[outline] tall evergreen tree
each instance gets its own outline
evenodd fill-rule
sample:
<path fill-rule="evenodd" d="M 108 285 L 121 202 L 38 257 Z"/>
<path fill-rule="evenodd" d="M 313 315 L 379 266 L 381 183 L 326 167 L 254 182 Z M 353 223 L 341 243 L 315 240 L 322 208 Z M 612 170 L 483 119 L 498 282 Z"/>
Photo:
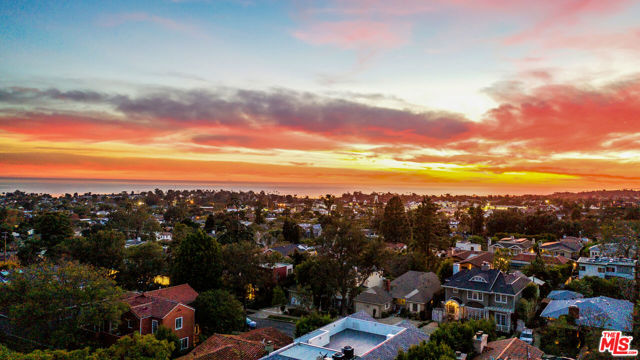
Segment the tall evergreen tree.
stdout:
<path fill-rule="evenodd" d="M 414 216 L 413 245 L 414 249 L 423 254 L 430 256 L 434 247 L 437 247 L 441 239 L 439 226 L 441 225 L 436 213 L 438 208 L 439 207 L 428 198 L 424 197 L 421 203 L 416 210 Z"/>
<path fill-rule="evenodd" d="M 198 230 L 185 238 L 177 249 L 171 268 L 171 283 L 176 284 L 188 283 L 198 292 L 216 288 L 220 285 L 222 270 L 222 258 L 220 246 L 216 240 L 210 236 L 206 235 L 202 230 Z"/>
<path fill-rule="evenodd" d="M 411 235 L 411 231 L 408 219 L 405 212 L 404 205 L 399 196 L 394 196 L 389 200 L 384 209 L 384 213 L 381 225 L 381 229 L 385 239 L 384 241 L 398 243 L 396 242 L 407 243 L 409 240 Z"/>

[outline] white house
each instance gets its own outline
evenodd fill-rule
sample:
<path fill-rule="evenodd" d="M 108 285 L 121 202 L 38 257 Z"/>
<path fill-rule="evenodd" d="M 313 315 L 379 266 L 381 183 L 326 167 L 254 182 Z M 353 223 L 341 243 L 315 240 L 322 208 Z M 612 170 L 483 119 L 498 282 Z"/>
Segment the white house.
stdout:
<path fill-rule="evenodd" d="M 604 278 L 618 277 L 633 280 L 635 272 L 634 268 L 637 261 L 633 259 L 623 258 L 596 257 L 591 258 L 582 257 L 578 260 L 579 272 L 579 278 L 581 279 L 586 276 L 594 276 Z"/>

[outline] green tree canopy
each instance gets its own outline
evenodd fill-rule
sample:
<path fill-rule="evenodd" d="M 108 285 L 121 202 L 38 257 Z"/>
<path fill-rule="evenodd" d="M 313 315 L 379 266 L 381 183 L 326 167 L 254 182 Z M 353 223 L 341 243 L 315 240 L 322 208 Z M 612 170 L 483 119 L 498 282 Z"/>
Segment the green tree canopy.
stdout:
<path fill-rule="evenodd" d="M 417 345 L 411 346 L 406 353 L 401 348 L 395 360 L 455 360 L 456 358 L 454 350 L 446 344 L 442 343 L 438 344 L 434 342 L 431 341 L 427 342 L 423 342 Z"/>
<path fill-rule="evenodd" d="M 400 197 L 398 196 L 394 196 L 389 201 L 384 208 L 384 212 L 381 223 L 381 231 L 386 241 L 395 243 L 398 242 L 407 244 L 411 237 L 411 230 L 409 222 L 405 212 L 404 205 Z"/>
<path fill-rule="evenodd" d="M 334 320 L 328 315 L 321 315 L 316 312 L 312 312 L 309 316 L 305 316 L 296 322 L 295 337 L 299 337 L 310 332 L 330 323 Z"/>
<path fill-rule="evenodd" d="M 492 320 L 488 320 L 470 320 L 464 323 L 458 322 L 450 322 L 441 324 L 431 336 L 429 341 L 439 344 L 443 344 L 467 354 L 473 354 L 473 337 L 477 331 L 482 331 L 489 335 L 489 341 L 494 340 L 496 335 L 495 330 L 495 322 Z"/>
<path fill-rule="evenodd" d="M 433 251 L 445 247 L 443 240 L 445 236 L 448 236 L 448 221 L 443 221 L 437 214 L 438 206 L 434 203 L 428 197 L 424 197 L 421 203 L 416 210 L 414 214 L 413 248 L 422 254 L 431 257 Z"/>
<path fill-rule="evenodd" d="M 76 263 L 65 263 L 58 265 L 44 263 L 25 268 L 22 273 L 14 272 L 9 283 L 5 285 L 0 293 L 0 307 L 7 309 L 8 316 L 12 324 L 24 337 L 60 348 L 73 348 L 85 344 L 87 333 L 83 328 L 94 326 L 100 327 L 106 321 L 111 321 L 117 324 L 126 307 L 120 300 L 122 292 L 107 274 L 106 270 Z"/>
<path fill-rule="evenodd" d="M 215 333 L 220 333 L 224 334 L 242 330 L 244 326 L 244 311 L 241 303 L 230 293 L 224 290 L 216 289 L 218 290 L 209 290 L 199 294 L 194 305 L 198 324 L 200 324 L 203 334 L 210 336 Z"/>
<path fill-rule="evenodd" d="M 145 243 L 127 248 L 125 252 L 125 258 L 120 272 L 118 273 L 117 278 L 120 284 L 127 289 L 132 290 L 140 290 L 144 291 L 149 290 L 154 287 L 154 278 L 159 275 L 165 274 L 167 266 L 164 252 L 161 245 L 155 242 L 147 242 Z"/>
<path fill-rule="evenodd" d="M 74 260 L 99 267 L 110 269 L 119 269 L 122 265 L 124 259 L 125 249 L 125 237 L 121 232 L 114 230 L 100 230 L 94 233 L 90 233 L 87 238 L 74 238 L 65 242 L 65 248 L 71 255 Z"/>
<path fill-rule="evenodd" d="M 171 266 L 171 280 L 173 284 L 189 283 L 195 290 L 200 292 L 210 289 L 217 288 L 220 284 L 222 272 L 222 256 L 220 246 L 216 240 L 210 236 L 206 235 L 202 230 L 198 230 L 185 238 L 178 247 Z"/>
<path fill-rule="evenodd" d="M 131 360 L 169 360 L 174 344 L 165 341 L 158 340 L 152 335 L 148 335 L 142 336 L 135 332 L 132 336 L 127 336 L 120 339 L 113 345 L 107 348 L 101 348 L 91 352 L 90 348 L 86 348 L 77 350 L 37 350 L 27 354 L 12 351 L 0 344 L 0 359 L 7 360 L 120 360 L 124 359 Z"/>
<path fill-rule="evenodd" d="M 289 218 L 286 218 L 283 223 L 282 232 L 285 241 L 296 244 L 299 243 L 301 236 L 301 230 L 297 223 L 293 220 Z"/>

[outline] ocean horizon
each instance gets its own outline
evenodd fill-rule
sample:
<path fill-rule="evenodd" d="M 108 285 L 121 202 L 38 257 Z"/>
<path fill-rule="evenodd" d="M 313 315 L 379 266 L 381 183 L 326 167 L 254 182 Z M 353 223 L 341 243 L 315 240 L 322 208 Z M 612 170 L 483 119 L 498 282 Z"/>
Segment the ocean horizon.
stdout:
<path fill-rule="evenodd" d="M 62 196 L 68 193 L 114 194 L 124 192 L 134 192 L 151 191 L 158 189 L 165 191 L 170 190 L 205 190 L 250 191 L 276 194 L 318 197 L 328 194 L 337 195 L 359 191 L 365 193 L 384 193 L 388 192 L 401 194 L 440 195 L 446 194 L 459 195 L 500 195 L 490 189 L 468 187 L 464 188 L 436 187 L 427 186 L 421 187 L 412 187 L 401 184 L 376 186 L 368 185 L 305 183 L 267 183 L 231 182 L 171 180 L 102 179 L 52 178 L 28 178 L 0 177 L 0 193 L 9 193 L 17 190 L 29 193 L 43 193 L 55 196 Z M 528 191 L 508 191 L 500 194 L 520 195 L 529 194 L 545 195 L 553 193 L 553 191 L 532 192 Z M 583 189 L 557 189 L 554 191 L 580 191 Z"/>

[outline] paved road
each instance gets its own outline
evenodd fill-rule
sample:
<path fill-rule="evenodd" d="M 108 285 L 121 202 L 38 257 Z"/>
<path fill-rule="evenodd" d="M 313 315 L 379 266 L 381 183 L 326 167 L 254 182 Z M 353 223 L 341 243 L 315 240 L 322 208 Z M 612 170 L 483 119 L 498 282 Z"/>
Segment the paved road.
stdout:
<path fill-rule="evenodd" d="M 273 327 L 294 338 L 295 328 L 295 324 L 287 322 L 272 320 L 273 319 L 260 318 L 252 316 L 248 317 L 257 323 L 257 328 L 269 327 Z"/>

